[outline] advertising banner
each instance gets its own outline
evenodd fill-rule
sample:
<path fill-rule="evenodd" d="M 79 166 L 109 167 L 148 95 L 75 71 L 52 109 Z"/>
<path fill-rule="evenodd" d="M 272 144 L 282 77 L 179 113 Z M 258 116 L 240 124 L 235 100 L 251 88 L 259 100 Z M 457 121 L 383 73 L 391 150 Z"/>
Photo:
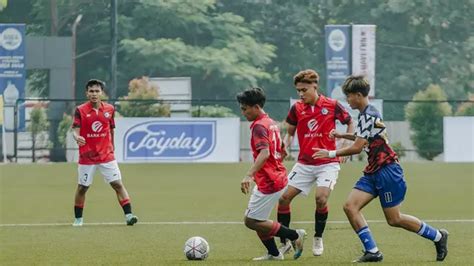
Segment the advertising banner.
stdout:
<path fill-rule="evenodd" d="M 375 45 L 376 25 L 352 25 L 352 74 L 357 75 L 362 75 L 366 76 L 369 81 L 371 88 L 369 93 L 369 97 L 371 98 L 375 97 Z"/>
<path fill-rule="evenodd" d="M 341 87 L 347 76 L 351 74 L 350 57 L 350 45 L 351 41 L 350 36 L 350 25 L 325 25 L 325 36 L 326 43 L 325 48 L 327 75 L 327 96 L 337 99 L 344 99 L 345 97 L 342 91 Z"/>
<path fill-rule="evenodd" d="M 25 24 L 0 24 L 0 95 L 2 104 L 0 106 L 2 114 L 0 122 L 6 131 L 14 131 L 14 109 L 17 99 L 21 98 L 25 98 L 25 81 L 26 77 L 25 54 Z M 19 110 L 19 119 L 18 124 L 19 130 L 24 130 L 25 124 L 25 110 L 23 106 Z"/>
<path fill-rule="evenodd" d="M 116 118 L 115 143 L 115 154 L 118 162 L 129 162 L 133 163 L 144 162 L 239 162 L 240 132 L 240 122 L 239 118 L 184 118 L 180 119 L 158 118 Z"/>

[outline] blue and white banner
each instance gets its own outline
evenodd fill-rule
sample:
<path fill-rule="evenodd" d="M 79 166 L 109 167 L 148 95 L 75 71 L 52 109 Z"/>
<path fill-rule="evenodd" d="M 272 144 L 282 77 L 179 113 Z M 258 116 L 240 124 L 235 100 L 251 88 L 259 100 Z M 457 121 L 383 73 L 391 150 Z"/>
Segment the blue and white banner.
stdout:
<path fill-rule="evenodd" d="M 115 154 L 118 162 L 239 162 L 240 122 L 238 118 L 186 118 L 180 119 L 158 118 L 116 118 L 115 143 Z"/>
<path fill-rule="evenodd" d="M 362 75 L 366 76 L 369 82 L 371 88 L 369 92 L 369 97 L 371 98 L 375 97 L 375 47 L 376 25 L 352 25 L 352 74 L 357 75 Z"/>
<path fill-rule="evenodd" d="M 325 32 L 326 48 L 325 52 L 326 56 L 327 80 L 327 96 L 336 99 L 344 99 L 345 97 L 342 91 L 342 85 L 347 76 L 351 74 L 350 51 L 351 46 L 350 31 L 350 25 L 325 25 Z"/>
<path fill-rule="evenodd" d="M 16 100 L 20 98 L 25 98 L 25 82 L 26 78 L 25 63 L 25 24 L 0 24 L 0 91 L 1 97 L 0 102 L 2 102 L 4 110 L 0 110 L 3 116 L 0 122 L 4 127 L 6 131 L 12 131 L 14 128 L 14 110 L 13 106 L 16 104 Z M 18 123 L 19 130 L 24 130 L 25 124 L 25 110 L 23 105 L 19 110 L 19 125 Z"/>

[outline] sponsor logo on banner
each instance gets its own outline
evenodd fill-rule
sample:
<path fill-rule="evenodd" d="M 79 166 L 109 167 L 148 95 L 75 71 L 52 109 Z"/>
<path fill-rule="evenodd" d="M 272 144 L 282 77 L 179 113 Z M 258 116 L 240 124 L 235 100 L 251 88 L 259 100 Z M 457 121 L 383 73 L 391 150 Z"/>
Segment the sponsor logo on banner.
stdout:
<path fill-rule="evenodd" d="M 147 159 L 146 160 L 191 160 L 203 158 L 209 155 L 213 150 L 216 144 L 216 121 L 151 121 L 136 125 L 128 129 L 124 136 L 124 160 L 126 161 Z"/>

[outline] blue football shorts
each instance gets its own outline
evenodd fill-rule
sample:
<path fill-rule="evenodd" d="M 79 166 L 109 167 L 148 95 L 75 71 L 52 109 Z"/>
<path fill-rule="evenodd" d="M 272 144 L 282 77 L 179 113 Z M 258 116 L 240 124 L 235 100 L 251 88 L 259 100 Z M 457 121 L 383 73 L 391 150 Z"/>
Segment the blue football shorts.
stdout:
<path fill-rule="evenodd" d="M 382 207 L 387 208 L 393 207 L 399 205 L 403 201 L 406 194 L 407 187 L 406 184 L 401 166 L 397 163 L 391 163 L 384 166 L 374 173 L 370 174 L 364 174 L 355 185 L 354 188 L 371 194 L 375 197 L 379 197 Z"/>

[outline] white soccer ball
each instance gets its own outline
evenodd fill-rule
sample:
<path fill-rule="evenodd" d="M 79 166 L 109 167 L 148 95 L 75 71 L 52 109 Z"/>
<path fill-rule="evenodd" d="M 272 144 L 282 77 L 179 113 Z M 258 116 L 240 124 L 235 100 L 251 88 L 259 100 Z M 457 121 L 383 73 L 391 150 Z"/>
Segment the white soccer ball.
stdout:
<path fill-rule="evenodd" d="M 185 243 L 184 249 L 184 253 L 187 259 L 190 260 L 205 260 L 208 256 L 210 249 L 208 242 L 203 238 L 198 236 L 196 236 L 189 238 Z"/>

